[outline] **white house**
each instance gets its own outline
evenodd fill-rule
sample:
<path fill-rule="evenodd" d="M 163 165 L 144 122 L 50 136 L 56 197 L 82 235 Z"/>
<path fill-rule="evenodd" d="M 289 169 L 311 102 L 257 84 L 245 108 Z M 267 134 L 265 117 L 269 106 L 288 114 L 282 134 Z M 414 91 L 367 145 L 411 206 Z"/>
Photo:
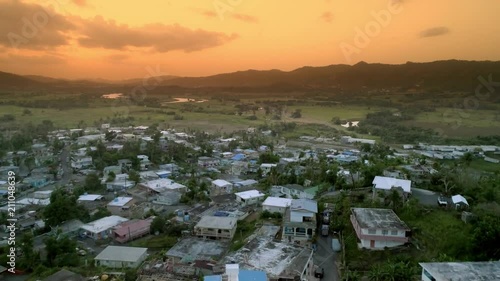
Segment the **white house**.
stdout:
<path fill-rule="evenodd" d="M 490 281 L 500 280 L 500 261 L 493 261 L 489 262 L 446 262 L 424 263 L 420 263 L 422 270 L 421 281 L 454 281 L 465 280 L 469 281 L 478 280 L 492 280 Z"/>
<path fill-rule="evenodd" d="M 231 192 L 232 190 L 233 184 L 225 180 L 219 179 L 218 179 L 211 182 L 213 188 L 227 192 Z"/>
<path fill-rule="evenodd" d="M 106 267 L 119 269 L 120 268 L 136 268 L 140 266 L 143 261 L 148 257 L 147 248 L 132 247 L 116 246 L 108 246 L 98 255 L 94 258 L 96 266 L 102 266 Z"/>
<path fill-rule="evenodd" d="M 290 185 L 280 186 L 276 186 L 276 188 L 280 189 L 281 193 L 285 195 L 288 198 L 309 199 L 313 199 L 315 195 L 306 192 L 306 187 L 296 184 L 288 184 Z"/>
<path fill-rule="evenodd" d="M 410 230 L 406 224 L 396 215 L 392 209 L 360 208 L 352 208 L 350 219 L 360 242 L 359 246 L 363 248 L 374 249 L 383 249 L 386 247 L 394 247 L 406 244 L 409 240 L 408 235 Z"/>
<path fill-rule="evenodd" d="M 142 183 L 139 185 L 147 189 L 151 192 L 157 193 L 161 193 L 165 191 L 176 191 L 182 193 L 187 191 L 187 187 L 172 180 L 167 178 L 161 178 L 159 179 L 153 180 Z"/>
<path fill-rule="evenodd" d="M 220 164 L 220 160 L 215 158 L 209 157 L 202 156 L 204 157 L 198 157 L 198 166 L 203 167 L 210 167 L 219 166 Z"/>
<path fill-rule="evenodd" d="M 231 217 L 204 216 L 203 216 L 199 222 L 195 225 L 194 230 L 195 235 L 202 238 L 219 239 L 227 239 L 229 240 L 233 238 L 236 231 L 237 223 L 237 218 Z"/>
<path fill-rule="evenodd" d="M 409 180 L 400 179 L 389 177 L 380 176 L 376 176 L 372 182 L 373 186 L 373 195 L 375 196 L 376 192 L 379 191 L 389 191 L 394 189 L 399 190 L 397 189 L 402 190 L 403 194 L 407 195 L 411 194 L 411 186 L 412 182 Z"/>
<path fill-rule="evenodd" d="M 317 201 L 306 199 L 293 199 L 290 206 L 285 213 L 283 232 L 283 239 L 291 243 L 301 244 L 304 245 L 307 241 L 311 240 L 315 233 L 317 227 L 316 222 L 316 215 L 318 211 Z"/>
<path fill-rule="evenodd" d="M 288 198 L 273 197 L 269 197 L 263 202 L 262 207 L 263 211 L 268 211 L 272 213 L 279 213 L 284 214 L 287 208 L 291 205 L 292 199 Z"/>
<path fill-rule="evenodd" d="M 273 168 L 277 167 L 277 164 L 264 163 L 260 165 L 260 170 L 261 168 L 262 174 L 263 176 L 267 175 L 272 169 Z"/>
<path fill-rule="evenodd" d="M 105 239 L 113 235 L 113 228 L 121 223 L 128 221 L 128 219 L 118 216 L 113 215 L 111 216 L 105 217 L 95 221 L 91 222 L 80 227 L 80 233 L 92 239 L 96 240 Z"/>
<path fill-rule="evenodd" d="M 464 207 L 468 207 L 469 205 L 466 199 L 461 195 L 453 195 L 451 199 L 453 204 L 454 204 L 456 208 Z"/>
<path fill-rule="evenodd" d="M 261 201 L 262 201 L 265 196 L 265 194 L 257 190 L 250 190 L 246 191 L 235 193 L 236 197 L 236 201 L 240 203 L 243 206 L 251 205 L 256 204 Z"/>

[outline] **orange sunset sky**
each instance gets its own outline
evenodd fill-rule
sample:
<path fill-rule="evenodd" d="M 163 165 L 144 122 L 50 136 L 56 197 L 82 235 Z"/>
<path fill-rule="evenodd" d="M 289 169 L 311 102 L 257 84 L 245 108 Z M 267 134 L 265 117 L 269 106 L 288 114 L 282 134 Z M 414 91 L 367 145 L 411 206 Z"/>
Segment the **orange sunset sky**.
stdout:
<path fill-rule="evenodd" d="M 186 76 L 201 76 L 247 69 L 275 69 L 290 70 L 307 65 L 353 64 L 359 61 L 390 63 L 420 62 L 449 59 L 478 60 L 500 60 L 500 0 L 312 0 L 145 0 L 139 1 L 117 0 L 0 0 L 0 70 L 20 74 L 34 74 L 62 78 L 90 78 L 119 79 L 142 77 L 147 74 L 145 68 L 159 66 L 163 74 Z M 381 28 L 368 37 L 368 43 L 361 45 L 356 40 L 357 28 L 364 30 L 368 26 Z M 391 16 L 382 26 L 376 22 L 373 14 L 380 11 Z M 341 46 L 350 46 L 356 50 L 347 57 Z"/>

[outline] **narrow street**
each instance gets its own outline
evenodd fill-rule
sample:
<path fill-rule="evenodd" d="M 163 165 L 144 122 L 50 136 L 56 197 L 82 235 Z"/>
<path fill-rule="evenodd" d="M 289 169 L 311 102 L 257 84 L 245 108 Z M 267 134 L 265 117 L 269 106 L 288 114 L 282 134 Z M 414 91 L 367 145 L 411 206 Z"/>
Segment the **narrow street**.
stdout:
<path fill-rule="evenodd" d="M 338 281 L 340 280 L 335 262 L 337 258 L 338 253 L 335 253 L 332 249 L 331 244 L 332 236 L 325 237 L 323 236 L 319 236 L 317 242 L 318 247 L 313 257 L 314 261 L 314 264 L 320 267 L 324 268 L 324 278 L 321 280 L 330 281 Z"/>

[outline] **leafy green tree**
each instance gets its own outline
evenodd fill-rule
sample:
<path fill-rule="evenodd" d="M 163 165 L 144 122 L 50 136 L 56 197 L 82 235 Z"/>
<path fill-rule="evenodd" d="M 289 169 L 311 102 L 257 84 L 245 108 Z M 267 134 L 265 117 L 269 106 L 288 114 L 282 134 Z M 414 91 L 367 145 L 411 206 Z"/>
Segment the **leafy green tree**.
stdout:
<path fill-rule="evenodd" d="M 92 173 L 86 176 L 84 185 L 85 191 L 90 192 L 95 192 L 104 191 L 104 187 L 101 183 L 101 181 L 96 173 Z"/>
<path fill-rule="evenodd" d="M 473 224 L 474 226 L 474 230 L 472 235 L 473 247 L 473 252 L 477 260 L 500 260 L 500 216 L 494 213 L 490 210 L 481 210 L 477 215 L 477 217 Z"/>
<path fill-rule="evenodd" d="M 49 226 L 54 227 L 59 225 L 64 222 L 72 219 L 84 217 L 85 209 L 78 206 L 77 200 L 76 196 L 69 194 L 64 190 L 59 188 L 52 192 L 50 200 L 50 204 L 43 209 L 43 214 L 46 220 L 46 222 Z"/>
<path fill-rule="evenodd" d="M 151 224 L 151 232 L 154 233 L 158 232 L 159 233 L 164 233 L 166 229 L 166 221 L 164 217 L 162 216 L 158 216 L 154 218 Z"/>
<path fill-rule="evenodd" d="M 47 266 L 52 267 L 74 266 L 78 266 L 79 262 L 79 258 L 76 252 L 77 243 L 73 240 L 66 236 L 58 234 L 58 235 L 46 237 L 45 242 L 47 254 L 47 258 L 46 262 Z"/>
<path fill-rule="evenodd" d="M 40 262 L 40 256 L 38 252 L 34 250 L 33 236 L 31 233 L 27 232 L 21 237 L 21 244 L 20 249 L 22 253 L 22 255 L 20 260 L 21 268 L 32 269 L 34 269 L 36 265 Z"/>
<path fill-rule="evenodd" d="M 116 178 L 116 174 L 112 171 L 108 173 L 108 178 L 107 176 L 106 182 L 113 182 Z"/>
<path fill-rule="evenodd" d="M 128 180 L 132 181 L 136 183 L 139 183 L 140 181 L 140 175 L 137 171 L 133 170 L 130 170 L 128 174 Z"/>

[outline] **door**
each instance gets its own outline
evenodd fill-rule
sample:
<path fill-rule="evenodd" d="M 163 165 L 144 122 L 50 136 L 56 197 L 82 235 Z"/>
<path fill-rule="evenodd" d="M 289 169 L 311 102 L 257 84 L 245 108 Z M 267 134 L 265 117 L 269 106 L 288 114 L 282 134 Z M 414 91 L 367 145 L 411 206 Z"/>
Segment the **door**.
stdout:
<path fill-rule="evenodd" d="M 370 248 L 374 248 L 375 246 L 375 240 L 370 240 Z"/>

